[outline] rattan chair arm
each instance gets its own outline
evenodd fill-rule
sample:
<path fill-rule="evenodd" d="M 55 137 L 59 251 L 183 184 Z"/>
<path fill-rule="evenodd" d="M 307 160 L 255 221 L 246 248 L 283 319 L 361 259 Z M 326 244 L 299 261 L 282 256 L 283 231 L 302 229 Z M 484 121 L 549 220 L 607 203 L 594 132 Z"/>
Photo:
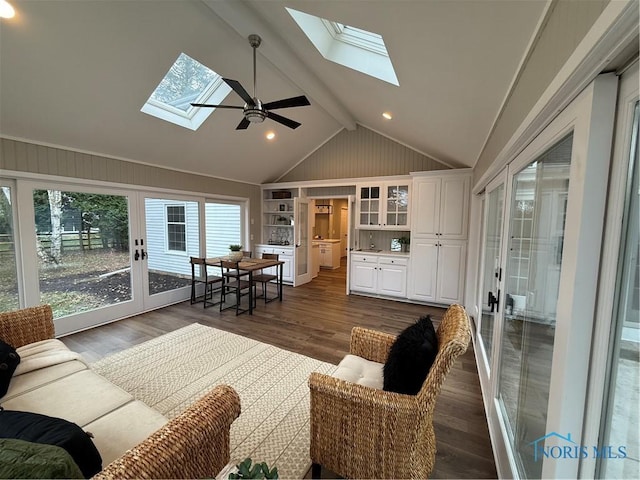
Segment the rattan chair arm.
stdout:
<path fill-rule="evenodd" d="M 390 415 L 402 422 L 402 417 L 407 417 L 413 426 L 415 423 L 415 418 L 419 408 L 416 396 L 390 392 L 349 382 L 327 375 L 316 372 L 312 372 L 309 379 L 309 383 L 312 404 L 316 402 L 311 409 L 318 407 L 329 412 L 335 408 L 341 415 L 352 416 L 362 416 L 365 410 L 370 422 L 375 423 L 376 419 L 381 419 Z M 358 412 L 360 408 L 365 409 Z"/>
<path fill-rule="evenodd" d="M 431 418 L 420 414 L 416 397 L 383 391 L 351 383 L 318 373 L 312 373 L 310 377 L 310 454 L 312 462 L 321 464 L 347 478 L 405 478 L 410 475 L 406 470 L 412 468 L 410 459 L 425 456 L 423 448 L 424 439 L 430 438 Z"/>
<path fill-rule="evenodd" d="M 41 306 L 31 307 L 14 311 L 0 313 L 0 339 L 16 348 L 35 342 L 54 338 L 54 328 L 52 308 L 48 305 L 39 305 Z"/>
<path fill-rule="evenodd" d="M 385 363 L 390 349 L 397 336 L 377 331 L 360 327 L 354 327 L 351 332 L 350 349 L 351 354 L 373 361 L 380 363 Z"/>
<path fill-rule="evenodd" d="M 213 478 L 230 460 L 230 426 L 240 413 L 240 398 L 233 388 L 220 384 L 186 410 L 150 436 L 144 441 L 107 466 L 93 478 L 101 480 L 114 479 L 152 478 L 158 479 L 179 478 Z"/>

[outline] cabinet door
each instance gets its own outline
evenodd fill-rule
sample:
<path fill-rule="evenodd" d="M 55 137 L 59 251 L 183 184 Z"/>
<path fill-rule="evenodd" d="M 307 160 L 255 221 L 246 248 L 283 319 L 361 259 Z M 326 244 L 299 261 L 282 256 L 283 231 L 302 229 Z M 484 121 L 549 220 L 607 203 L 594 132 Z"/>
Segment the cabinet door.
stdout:
<path fill-rule="evenodd" d="M 397 227 L 409 227 L 409 213 L 410 189 L 409 184 L 390 184 L 385 187 L 385 210 L 383 224 L 383 228 L 394 229 Z"/>
<path fill-rule="evenodd" d="M 412 235 L 435 235 L 439 233 L 440 199 L 441 182 L 440 178 L 418 178 L 414 180 L 412 195 Z"/>
<path fill-rule="evenodd" d="M 438 232 L 442 238 L 449 239 L 465 239 L 467 235 L 467 216 L 469 201 L 469 177 L 465 176 L 463 177 L 443 177 L 441 185 L 441 200 L 440 223 Z"/>
<path fill-rule="evenodd" d="M 465 262 L 466 258 L 466 242 L 460 241 L 452 241 L 446 242 L 440 241 L 438 249 L 437 297 L 436 301 L 443 304 L 462 303 L 463 299 Z"/>
<path fill-rule="evenodd" d="M 381 208 L 381 189 L 380 185 L 360 185 L 358 188 L 358 227 L 365 228 L 379 228 L 381 224 L 380 212 Z"/>
<path fill-rule="evenodd" d="M 377 283 L 377 263 L 352 262 L 352 269 L 350 277 L 351 281 L 351 289 L 354 291 L 359 291 L 372 293 L 376 293 Z"/>
<path fill-rule="evenodd" d="M 407 268 L 403 265 L 390 264 L 379 264 L 378 271 L 378 293 L 385 295 L 402 297 L 406 297 Z"/>
<path fill-rule="evenodd" d="M 409 280 L 409 298 L 423 301 L 436 302 L 437 275 L 438 243 L 437 239 L 427 239 L 413 239 L 411 245 L 410 269 Z"/>

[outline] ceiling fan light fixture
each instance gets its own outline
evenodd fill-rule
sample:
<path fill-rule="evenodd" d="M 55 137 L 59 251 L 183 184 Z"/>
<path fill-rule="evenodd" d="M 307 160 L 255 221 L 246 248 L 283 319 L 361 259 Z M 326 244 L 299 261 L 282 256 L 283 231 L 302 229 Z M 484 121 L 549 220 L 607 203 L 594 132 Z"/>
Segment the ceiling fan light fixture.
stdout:
<path fill-rule="evenodd" d="M 261 123 L 265 120 L 266 116 L 265 111 L 253 108 L 249 108 L 244 111 L 244 115 L 246 119 L 250 122 L 255 123 Z"/>

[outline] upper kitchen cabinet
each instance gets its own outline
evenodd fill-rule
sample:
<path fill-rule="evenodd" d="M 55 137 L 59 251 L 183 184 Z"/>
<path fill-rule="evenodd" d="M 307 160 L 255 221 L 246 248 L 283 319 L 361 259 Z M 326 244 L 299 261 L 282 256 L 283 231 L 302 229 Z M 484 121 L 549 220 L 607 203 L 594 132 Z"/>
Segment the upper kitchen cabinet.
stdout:
<path fill-rule="evenodd" d="M 400 230 L 409 228 L 410 220 L 410 197 L 411 181 L 408 179 L 403 181 L 396 181 L 380 182 L 369 184 L 358 184 L 356 189 L 357 193 L 357 228 L 364 229 L 381 229 Z"/>
<path fill-rule="evenodd" d="M 413 179 L 412 208 L 414 212 L 411 228 L 412 235 L 429 236 L 447 239 L 466 239 L 467 232 L 470 180 L 471 176 L 468 169 L 461 172 L 456 171 L 450 173 L 437 172 L 437 174 L 416 174 Z"/>

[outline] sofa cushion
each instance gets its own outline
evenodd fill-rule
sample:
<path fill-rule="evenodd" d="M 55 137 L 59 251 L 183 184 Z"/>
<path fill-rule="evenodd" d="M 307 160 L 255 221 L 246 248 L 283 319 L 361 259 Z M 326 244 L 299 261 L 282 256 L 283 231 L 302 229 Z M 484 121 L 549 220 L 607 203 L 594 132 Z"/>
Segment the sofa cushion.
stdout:
<path fill-rule="evenodd" d="M 0 478 L 43 479 L 63 479 L 70 478 L 79 479 L 84 477 L 79 468 L 67 451 L 59 446 L 36 443 L 15 439 L 0 439 Z"/>
<path fill-rule="evenodd" d="M 13 375 L 20 361 L 20 357 L 15 348 L 0 339 L 0 398 L 2 398 L 7 392 Z"/>
<path fill-rule="evenodd" d="M 21 362 L 15 372 L 14 376 L 19 376 L 37 370 L 71 361 L 76 360 L 86 365 L 80 354 L 70 351 L 66 345 L 59 340 L 55 339 L 46 340 L 26 345 L 17 349 L 17 353 L 21 356 Z"/>
<path fill-rule="evenodd" d="M 332 376 L 346 381 L 378 389 L 382 389 L 383 385 L 383 364 L 371 361 L 355 355 L 347 354 L 339 364 Z"/>
<path fill-rule="evenodd" d="M 83 426 L 133 400 L 131 395 L 91 370 L 82 370 L 16 396 L 3 402 L 3 406 L 8 409 L 28 411 L 65 419 Z"/>
<path fill-rule="evenodd" d="M 93 440 L 101 455 L 105 466 L 121 456 L 127 450 L 132 448 L 142 442 L 154 432 L 166 424 L 168 420 L 162 414 L 139 401 L 133 401 L 101 417 L 85 426 L 86 431 L 91 432 L 94 436 Z"/>
<path fill-rule="evenodd" d="M 88 478 L 99 472 L 102 468 L 102 460 L 99 453 L 88 434 L 77 425 L 64 419 L 56 418 L 29 412 L 2 410 L 0 414 L 0 438 L 12 438 L 32 442 L 58 446 L 64 448 L 72 457 L 84 476 Z"/>
<path fill-rule="evenodd" d="M 408 327 L 400 333 L 392 345 L 386 362 L 384 366 L 384 390 L 413 395 L 417 394 L 421 388 L 426 378 L 438 352 L 438 342 L 435 330 L 429 316 L 421 317 L 415 324 Z"/>

